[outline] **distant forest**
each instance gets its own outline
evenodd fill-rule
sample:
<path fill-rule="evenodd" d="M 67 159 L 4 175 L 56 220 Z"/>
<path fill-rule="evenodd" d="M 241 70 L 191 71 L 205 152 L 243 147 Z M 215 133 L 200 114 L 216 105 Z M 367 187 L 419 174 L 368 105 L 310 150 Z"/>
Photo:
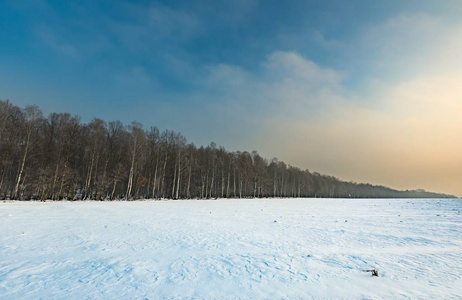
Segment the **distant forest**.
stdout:
<path fill-rule="evenodd" d="M 65 113 L 52 113 L 45 118 L 38 106 L 18 107 L 9 102 L 0 100 L 0 198 L 27 200 L 33 199 L 72 200 L 86 199 L 103 200 L 151 198 L 184 199 L 286 197 L 397 198 L 438 198 L 455 196 L 427 192 L 422 190 L 408 191 L 398 191 L 383 186 L 343 181 L 333 177 L 288 165 L 275 158 L 269 160 L 260 156 L 256 151 L 251 152 L 243 151 L 229 152 L 213 143 L 206 147 L 190 144 L 182 134 L 169 130 L 160 132 L 157 127 L 143 128 L 142 124 L 135 122 L 127 126 L 119 121 L 106 122 L 97 118 L 86 124 L 81 122 L 80 117 Z"/>

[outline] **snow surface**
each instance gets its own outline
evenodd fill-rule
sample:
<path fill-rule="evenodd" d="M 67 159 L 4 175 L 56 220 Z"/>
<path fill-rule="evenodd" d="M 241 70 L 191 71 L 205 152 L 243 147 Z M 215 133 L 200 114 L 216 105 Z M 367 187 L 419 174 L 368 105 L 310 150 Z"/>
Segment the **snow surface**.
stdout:
<path fill-rule="evenodd" d="M 76 299 L 243 298 L 290 298 L 431 298 L 443 299 L 462 298 L 462 200 L 418 200 L 267 199 L 263 200 L 218 200 L 103 202 L 12 202 L 0 203 L 0 299 L 36 299 L 41 298 Z M 380 277 L 374 277 L 362 270 L 377 268 Z"/>

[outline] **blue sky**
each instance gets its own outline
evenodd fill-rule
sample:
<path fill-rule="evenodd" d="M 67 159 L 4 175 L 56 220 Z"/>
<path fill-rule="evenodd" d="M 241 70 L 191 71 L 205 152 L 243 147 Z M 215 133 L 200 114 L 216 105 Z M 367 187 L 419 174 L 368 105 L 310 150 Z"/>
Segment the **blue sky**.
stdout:
<path fill-rule="evenodd" d="M 306 1 L 54 1 L 47 0 L 12 1 L 0 1 L 0 99 L 8 99 L 18 105 L 37 104 L 47 113 L 55 111 L 79 114 L 85 122 L 97 117 L 110 121 L 119 119 L 126 123 L 136 120 L 145 125 L 180 131 L 198 145 L 214 141 L 232 150 L 256 150 L 268 157 L 276 156 L 294 165 L 334 175 L 349 180 L 367 181 L 399 188 L 423 188 L 462 194 L 458 185 L 462 163 L 457 154 L 462 147 L 452 142 L 461 132 L 462 126 L 454 114 L 460 107 L 460 46 L 462 5 L 460 1 L 400 1 L 396 0 Z M 436 185 L 432 176 L 414 176 L 408 169 L 425 174 L 453 174 Z M 435 103 L 431 100 L 443 94 L 445 101 Z M 455 153 L 451 160 L 446 159 L 448 148 Z"/>

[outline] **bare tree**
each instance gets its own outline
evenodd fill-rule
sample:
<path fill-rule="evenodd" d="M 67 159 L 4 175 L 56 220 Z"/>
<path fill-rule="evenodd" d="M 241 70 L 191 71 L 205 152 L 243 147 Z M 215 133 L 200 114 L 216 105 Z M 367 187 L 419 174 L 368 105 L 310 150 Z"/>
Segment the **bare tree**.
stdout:
<path fill-rule="evenodd" d="M 254 151 L 250 153 L 246 151 L 229 152 L 213 143 L 205 147 L 187 143 L 186 138 L 179 133 L 168 130 L 160 132 L 155 126 L 146 131 L 140 123 L 134 122 L 129 126 L 125 126 L 119 121 L 107 123 L 97 118 L 86 124 L 81 124 L 79 117 L 64 113 L 51 113 L 45 121 L 37 106 L 28 106 L 22 109 L 6 101 L 0 101 L 0 197 L 16 199 L 101 199 L 132 199 L 137 197 L 168 198 L 263 197 L 445 197 L 449 195 L 429 193 L 422 190 L 412 191 L 397 191 L 381 186 L 342 181 L 337 178 L 287 165 L 275 158 L 269 161 Z"/>
<path fill-rule="evenodd" d="M 137 157 L 141 150 L 144 145 L 145 139 L 145 133 L 142 124 L 136 122 L 132 122 L 132 124 L 129 128 L 131 133 L 131 156 L 130 173 L 129 173 L 127 189 L 125 199 L 129 199 L 132 195 L 133 184 L 135 172 L 135 168 L 138 157 Z"/>
<path fill-rule="evenodd" d="M 32 144 L 33 134 L 38 128 L 37 124 L 37 120 L 41 119 L 42 113 L 38 107 L 34 105 L 32 106 L 27 106 L 24 110 L 24 118 L 23 139 L 23 146 L 22 157 L 19 168 L 14 191 L 13 196 L 14 199 L 19 199 L 19 190 L 20 184 L 23 179 L 25 165 L 28 158 L 31 144 Z"/>

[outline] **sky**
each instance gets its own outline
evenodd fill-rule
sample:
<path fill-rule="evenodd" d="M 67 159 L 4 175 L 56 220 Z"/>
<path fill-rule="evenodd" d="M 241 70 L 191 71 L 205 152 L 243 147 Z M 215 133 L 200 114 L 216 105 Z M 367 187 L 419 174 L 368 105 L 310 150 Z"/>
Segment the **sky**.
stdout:
<path fill-rule="evenodd" d="M 346 181 L 367 182 L 399 189 L 423 189 L 462 196 L 462 17 L 462 2 L 458 0 L 349 0 L 262 1 L 252 0 L 217 1 L 102 1 L 2 0 L 0 4 L 0 98 L 21 106 L 37 103 L 45 113 L 64 112 L 80 115 L 85 123 L 96 117 L 107 121 L 120 120 L 127 124 L 135 120 L 149 127 L 179 131 L 197 145 L 207 145 L 212 141 L 230 150 L 255 150 L 267 158 L 276 157 L 291 165 L 334 176 Z"/>

